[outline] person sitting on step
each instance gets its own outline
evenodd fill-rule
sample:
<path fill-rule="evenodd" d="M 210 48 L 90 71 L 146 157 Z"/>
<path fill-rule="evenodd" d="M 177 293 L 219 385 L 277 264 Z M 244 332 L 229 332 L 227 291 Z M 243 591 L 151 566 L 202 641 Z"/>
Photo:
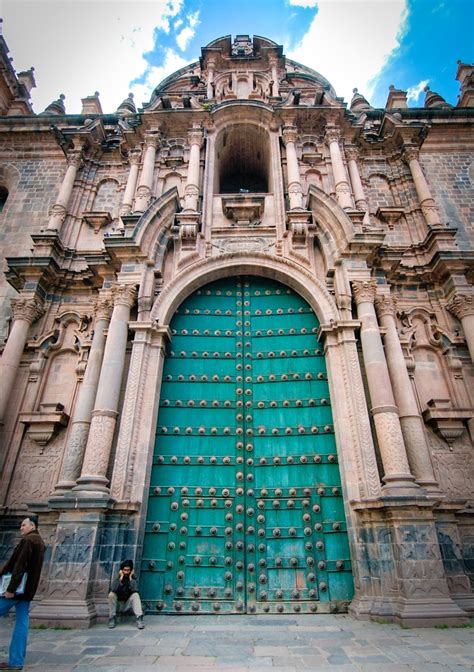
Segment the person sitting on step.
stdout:
<path fill-rule="evenodd" d="M 121 563 L 119 573 L 117 579 L 112 583 L 110 591 L 108 595 L 109 617 L 109 628 L 114 628 L 116 625 L 116 613 L 126 613 L 132 610 L 136 618 L 137 629 L 144 629 L 143 616 L 143 612 L 140 597 L 138 591 L 138 585 L 133 572 L 133 560 L 125 560 Z"/>

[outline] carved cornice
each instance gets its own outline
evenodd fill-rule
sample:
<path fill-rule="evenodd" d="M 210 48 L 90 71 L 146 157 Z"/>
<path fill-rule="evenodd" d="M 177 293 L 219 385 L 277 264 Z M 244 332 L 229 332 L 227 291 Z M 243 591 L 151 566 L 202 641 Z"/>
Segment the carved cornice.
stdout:
<path fill-rule="evenodd" d="M 474 296 L 471 294 L 464 294 L 458 293 L 453 296 L 447 305 L 447 309 L 459 320 L 467 316 L 474 315 Z"/>
<path fill-rule="evenodd" d="M 396 298 L 391 295 L 386 294 L 376 296 L 375 300 L 375 304 L 377 313 L 380 318 L 386 315 L 391 315 L 389 316 L 395 317 L 396 311 Z"/>
<path fill-rule="evenodd" d="M 137 297 L 137 288 L 133 285 L 116 284 L 116 285 L 112 287 L 111 292 L 113 298 L 114 306 L 119 305 L 124 305 L 132 309 Z"/>
<path fill-rule="evenodd" d="M 376 295 L 377 285 L 375 280 L 369 280 L 367 281 L 353 281 L 352 286 L 354 297 L 357 305 L 363 302 L 367 302 L 374 303 Z"/>
<path fill-rule="evenodd" d="M 14 321 L 19 320 L 27 321 L 30 325 L 32 324 L 43 315 L 44 311 L 43 304 L 36 298 L 19 298 L 17 299 L 12 299 L 11 303 Z"/>

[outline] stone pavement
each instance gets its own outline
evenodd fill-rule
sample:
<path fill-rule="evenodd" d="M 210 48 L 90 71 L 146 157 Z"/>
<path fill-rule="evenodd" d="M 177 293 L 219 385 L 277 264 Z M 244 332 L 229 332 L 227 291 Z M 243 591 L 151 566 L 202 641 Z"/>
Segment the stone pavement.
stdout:
<path fill-rule="evenodd" d="M 255 616 L 145 616 L 146 630 L 138 631 L 132 621 L 120 623 L 115 630 L 109 630 L 104 623 L 87 630 L 31 629 L 26 670 L 48 672 L 297 672 L 466 672 L 474 670 L 474 627 L 456 628 L 404 629 L 395 624 L 381 624 L 358 621 L 346 615 L 318 615 L 296 616 L 261 615 Z M 13 622 L 0 618 L 0 657 L 4 661 Z"/>

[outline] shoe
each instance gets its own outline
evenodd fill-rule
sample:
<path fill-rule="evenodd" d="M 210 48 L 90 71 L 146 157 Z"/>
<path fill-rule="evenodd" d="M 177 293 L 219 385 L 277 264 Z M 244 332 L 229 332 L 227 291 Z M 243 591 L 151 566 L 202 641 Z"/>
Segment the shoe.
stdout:
<path fill-rule="evenodd" d="M 108 625 L 109 629 L 112 629 L 116 627 L 116 619 L 115 617 L 111 617 L 110 619 L 109 617 L 109 621 Z"/>
<path fill-rule="evenodd" d="M 7 662 L 0 662 L 0 670 L 22 670 L 23 668 L 23 666 L 15 666 L 11 665 Z"/>
<path fill-rule="evenodd" d="M 143 616 L 138 616 L 136 622 L 138 630 L 139 629 L 144 629 Z"/>

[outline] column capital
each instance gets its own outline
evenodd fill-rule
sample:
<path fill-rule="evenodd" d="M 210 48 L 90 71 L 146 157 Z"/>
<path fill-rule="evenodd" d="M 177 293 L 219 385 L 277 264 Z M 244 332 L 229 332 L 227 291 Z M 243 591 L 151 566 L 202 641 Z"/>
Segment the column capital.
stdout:
<path fill-rule="evenodd" d="M 419 149 L 417 146 L 413 145 L 404 145 L 402 155 L 404 160 L 408 163 L 413 160 L 419 161 Z"/>
<path fill-rule="evenodd" d="M 35 297 L 30 299 L 24 298 L 12 299 L 11 303 L 14 321 L 17 320 L 22 320 L 27 322 L 31 325 L 44 314 L 44 309 L 42 303 Z"/>
<path fill-rule="evenodd" d="M 339 128 L 335 126 L 330 126 L 326 128 L 325 137 L 325 141 L 328 145 L 333 142 L 335 142 L 339 143 L 339 141 L 341 136 L 341 132 Z"/>
<path fill-rule="evenodd" d="M 353 281 L 352 286 L 353 292 L 355 299 L 357 305 L 364 302 L 368 302 L 373 304 L 376 296 L 377 285 L 375 280 L 365 280 L 361 281 Z"/>
<path fill-rule="evenodd" d="M 67 164 L 69 168 L 71 166 L 77 169 L 81 168 L 82 157 L 83 159 L 82 150 L 72 150 L 67 153 L 66 158 Z"/>
<path fill-rule="evenodd" d="M 136 147 L 129 151 L 128 156 L 128 158 L 130 165 L 138 165 L 140 164 L 141 156 L 142 153 L 141 148 Z"/>
<path fill-rule="evenodd" d="M 114 306 L 119 305 L 124 305 L 132 309 L 137 297 L 137 288 L 133 285 L 117 284 L 112 287 L 111 291 L 113 299 Z"/>
<path fill-rule="evenodd" d="M 144 142 L 146 150 L 147 149 L 152 148 L 156 150 L 158 146 L 160 139 L 159 135 L 155 132 L 149 132 L 145 134 Z"/>
<path fill-rule="evenodd" d="M 357 161 L 359 158 L 360 153 L 359 148 L 354 145 L 346 145 L 345 148 L 345 153 L 348 160 L 352 160 Z"/>
<path fill-rule="evenodd" d="M 395 317 L 396 309 L 396 298 L 389 294 L 381 294 L 376 296 L 375 301 L 376 310 L 379 318 L 383 316 L 388 315 Z"/>
<path fill-rule="evenodd" d="M 203 139 L 203 132 L 201 127 L 194 127 L 188 130 L 188 142 L 190 146 L 197 145 L 201 147 Z"/>
<path fill-rule="evenodd" d="M 113 307 L 113 299 L 111 294 L 108 290 L 100 295 L 96 297 L 93 303 L 93 312 L 96 320 L 110 320 L 111 318 Z"/>
<path fill-rule="evenodd" d="M 289 143 L 296 143 L 298 136 L 298 130 L 296 126 L 292 125 L 287 125 L 282 128 L 282 135 L 285 145 Z"/>
<path fill-rule="evenodd" d="M 472 294 L 462 293 L 456 293 L 451 299 L 447 305 L 447 309 L 459 320 L 467 316 L 474 315 L 474 297 Z"/>

